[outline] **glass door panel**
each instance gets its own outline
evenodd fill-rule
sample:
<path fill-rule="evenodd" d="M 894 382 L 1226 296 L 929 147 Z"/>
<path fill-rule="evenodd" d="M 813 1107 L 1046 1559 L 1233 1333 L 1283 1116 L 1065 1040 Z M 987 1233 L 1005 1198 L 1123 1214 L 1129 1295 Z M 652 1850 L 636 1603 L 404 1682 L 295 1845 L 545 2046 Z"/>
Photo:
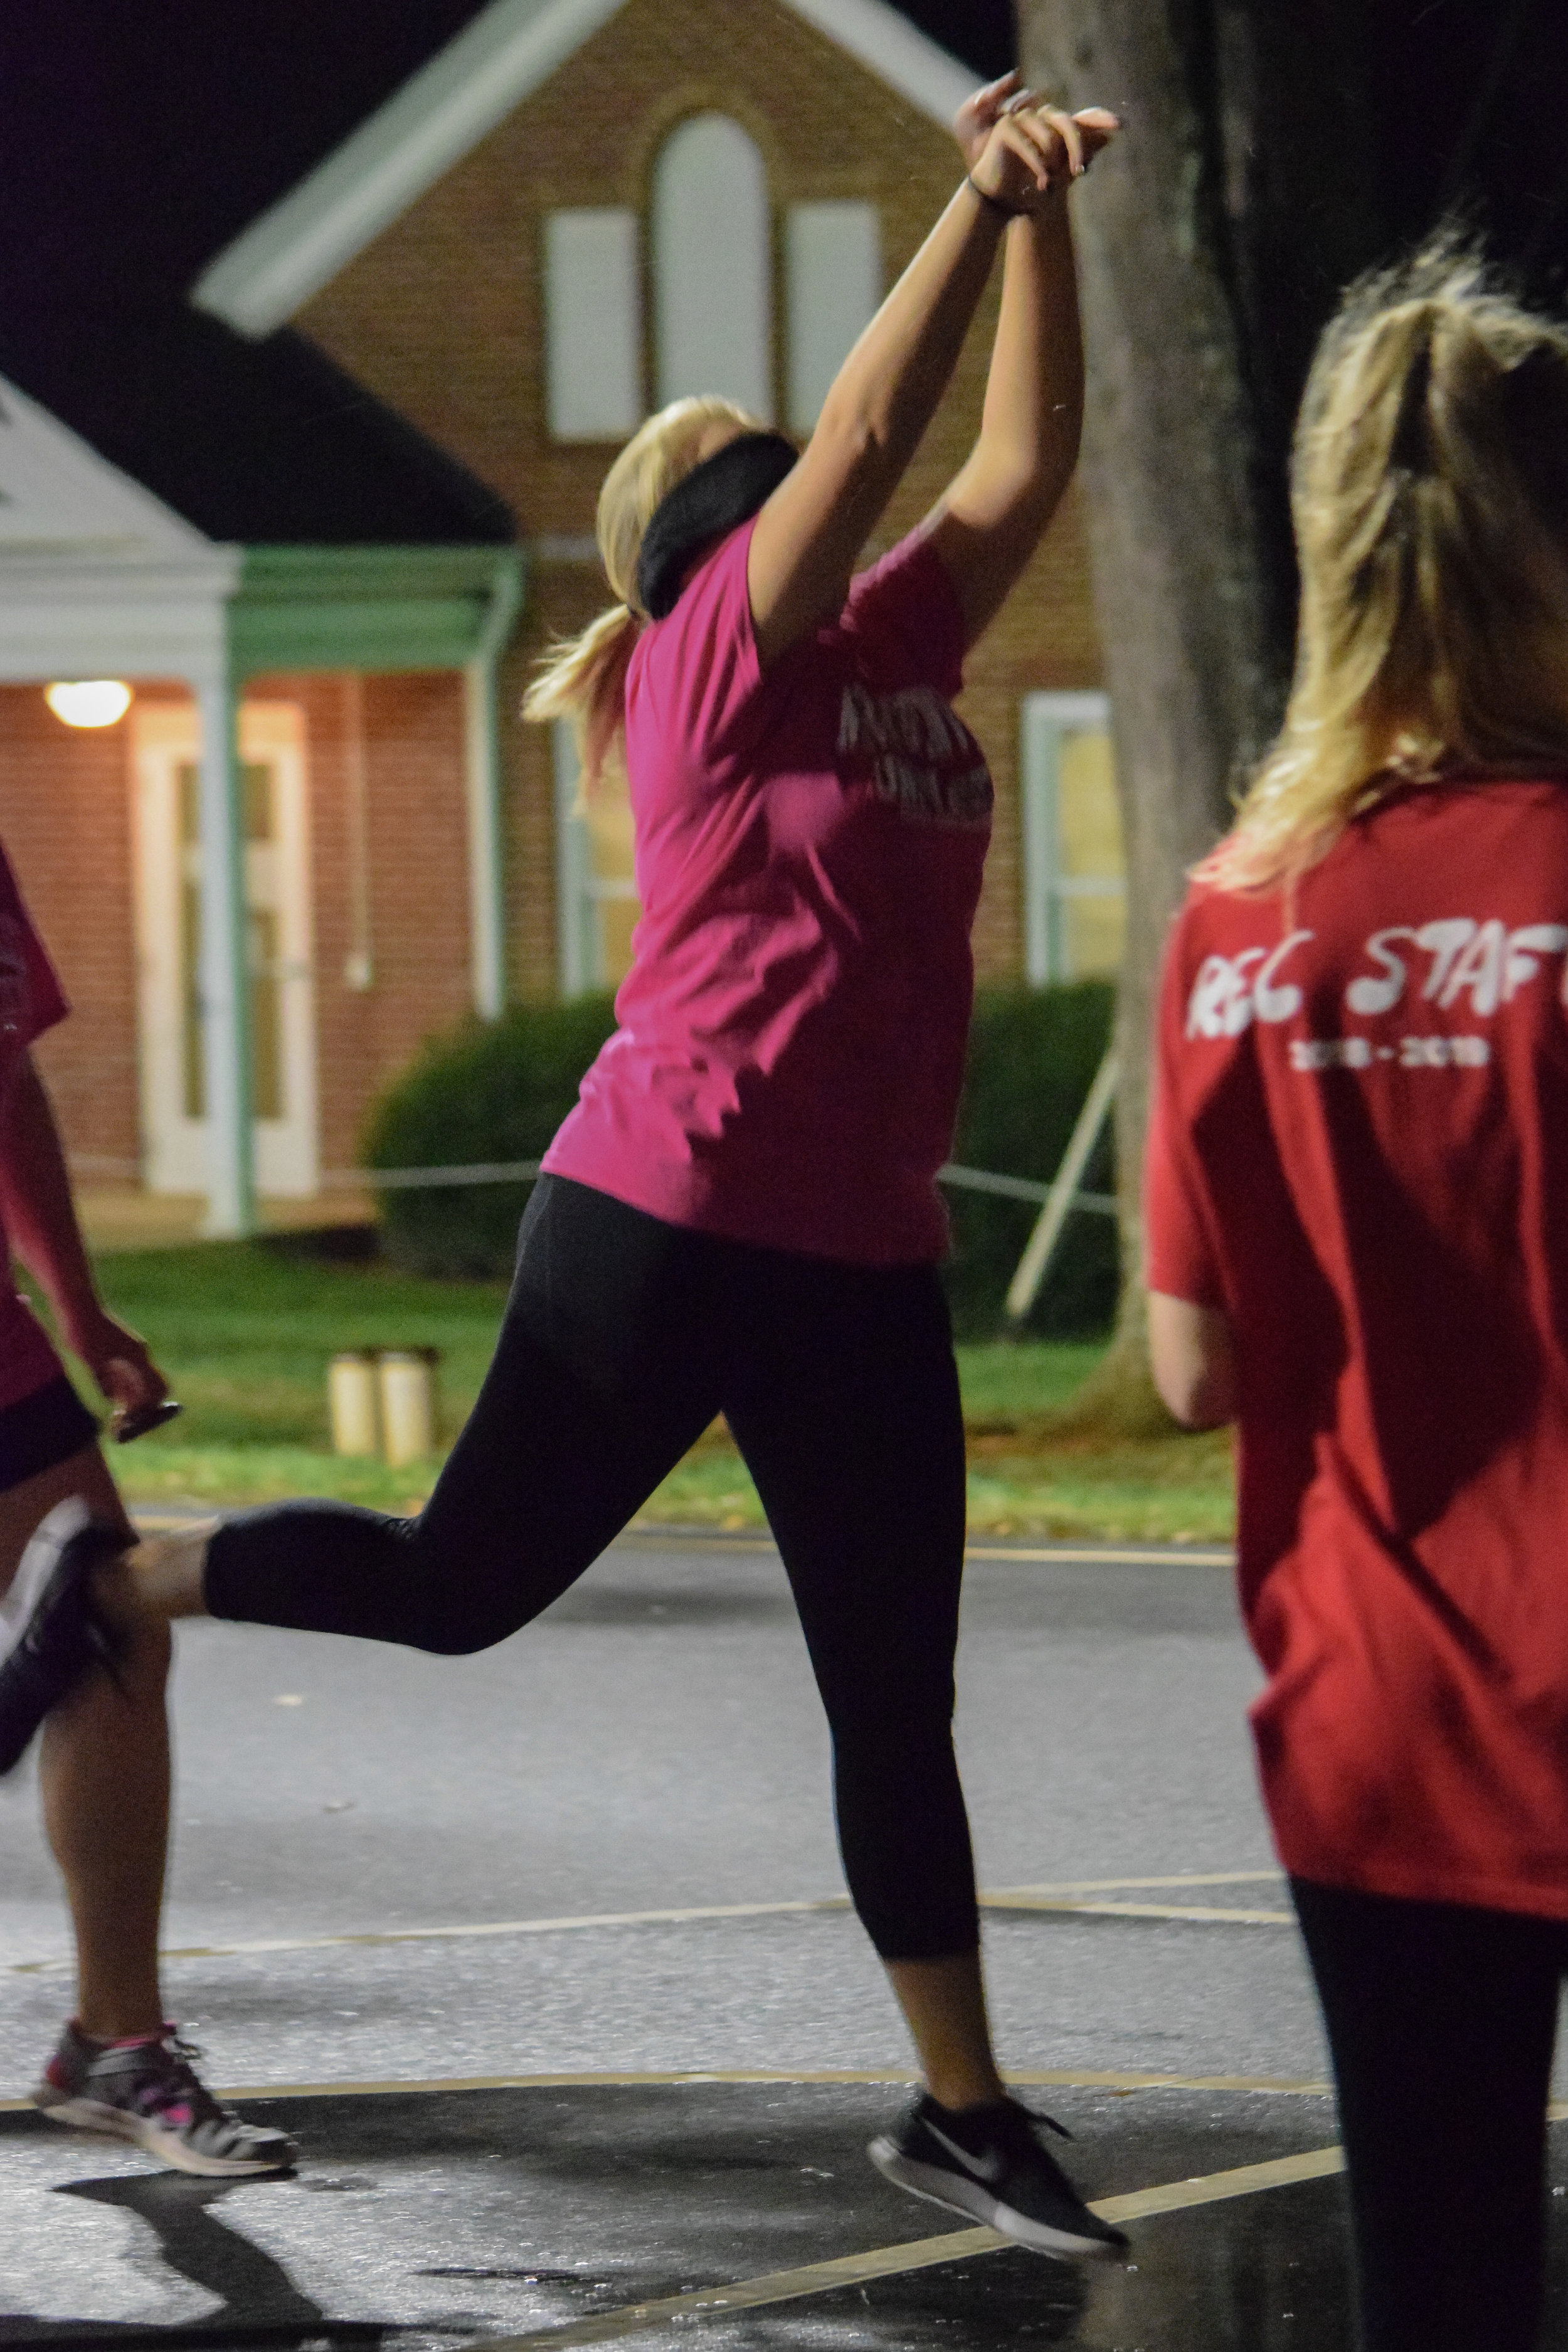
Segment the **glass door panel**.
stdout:
<path fill-rule="evenodd" d="M 262 1192 L 311 1194 L 318 1188 L 317 1090 L 307 801 L 302 714 L 291 704 L 252 703 L 241 709 L 239 793 L 244 859 L 252 1095 L 258 1184 Z M 143 705 L 136 721 L 136 787 L 142 1120 L 149 1185 L 155 1191 L 200 1192 L 205 1185 L 207 1093 L 201 979 L 203 872 L 196 716 L 189 704 Z"/>

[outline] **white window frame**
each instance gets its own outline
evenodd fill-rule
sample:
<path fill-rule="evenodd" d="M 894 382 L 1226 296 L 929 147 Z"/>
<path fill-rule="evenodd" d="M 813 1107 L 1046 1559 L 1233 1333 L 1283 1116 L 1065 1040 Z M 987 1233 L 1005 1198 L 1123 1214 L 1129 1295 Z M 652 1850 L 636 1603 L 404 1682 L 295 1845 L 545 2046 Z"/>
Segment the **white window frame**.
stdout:
<path fill-rule="evenodd" d="M 600 908 L 606 901 L 636 899 L 636 883 L 629 877 L 601 878 L 594 870 L 592 837 L 581 809 L 580 766 L 574 731 L 569 719 L 556 719 L 551 730 L 554 788 L 557 972 L 559 993 L 564 1000 L 600 991 L 608 986 Z"/>
<path fill-rule="evenodd" d="M 549 433 L 555 443 L 619 443 L 637 428 L 644 413 L 640 226 L 637 213 L 628 207 L 558 209 L 544 215 L 541 258 L 545 333 L 546 404 Z"/>
<path fill-rule="evenodd" d="M 1020 711 L 1020 765 L 1026 975 L 1031 986 L 1042 986 L 1069 979 L 1065 902 L 1073 898 L 1125 896 L 1124 877 L 1066 876 L 1061 869 L 1058 807 L 1060 746 L 1065 737 L 1078 732 L 1111 733 L 1110 697 L 1100 691 L 1036 691 L 1023 697 Z"/>
<path fill-rule="evenodd" d="M 880 215 L 877 205 L 856 199 L 798 203 L 788 207 L 784 224 L 787 411 L 792 430 L 807 436 L 816 426 L 825 397 L 846 356 L 881 303 L 885 285 Z"/>

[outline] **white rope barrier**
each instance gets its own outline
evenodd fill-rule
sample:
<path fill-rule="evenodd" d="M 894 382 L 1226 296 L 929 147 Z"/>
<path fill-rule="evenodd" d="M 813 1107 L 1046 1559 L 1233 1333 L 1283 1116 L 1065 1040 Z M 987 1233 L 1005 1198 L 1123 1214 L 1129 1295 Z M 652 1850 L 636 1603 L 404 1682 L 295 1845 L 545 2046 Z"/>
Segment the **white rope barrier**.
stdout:
<path fill-rule="evenodd" d="M 540 1176 L 541 1162 L 530 1160 L 416 1168 L 378 1168 L 323 1172 L 321 1186 L 382 1191 L 437 1189 L 531 1181 Z M 1050 1197 L 1052 1187 L 1046 1182 L 949 1163 L 938 1171 L 938 1181 L 951 1186 L 1040 1205 Z M 1115 1216 L 1118 1205 L 1113 1195 L 1075 1191 L 1071 1197 L 1071 1206 L 1093 1213 Z"/>

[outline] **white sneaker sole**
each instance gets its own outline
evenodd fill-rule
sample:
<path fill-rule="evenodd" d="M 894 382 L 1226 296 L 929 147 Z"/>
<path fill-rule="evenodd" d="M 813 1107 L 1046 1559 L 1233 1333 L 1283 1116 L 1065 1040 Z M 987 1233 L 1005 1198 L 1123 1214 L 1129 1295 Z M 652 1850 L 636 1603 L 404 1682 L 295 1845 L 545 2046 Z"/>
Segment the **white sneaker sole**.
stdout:
<path fill-rule="evenodd" d="M 206 2177 L 244 2177 L 282 2172 L 293 2168 L 294 2156 L 268 2159 L 214 2157 L 196 2150 L 153 2118 L 138 2116 L 126 2110 L 85 2098 L 60 2098 L 56 2093 L 35 2092 L 34 2102 L 49 2120 L 103 2137 L 133 2143 L 172 2168 Z"/>
<path fill-rule="evenodd" d="M 90 1512 L 81 1497 L 71 1496 L 55 1507 L 39 1525 L 25 1547 L 14 1578 L 0 1604 L 0 1665 L 5 1663 L 25 1638 L 44 1588 L 53 1575 L 66 1545 L 92 1524 Z"/>
<path fill-rule="evenodd" d="M 978 2181 L 969 2182 L 942 2168 L 925 2165 L 906 2156 L 890 2137 L 880 2137 L 869 2144 L 868 2154 L 883 2176 L 910 2193 L 986 2224 L 1027 2250 L 1063 2259 L 1115 2259 L 1122 2250 L 1112 2244 L 1044 2223 L 1013 2210 Z"/>

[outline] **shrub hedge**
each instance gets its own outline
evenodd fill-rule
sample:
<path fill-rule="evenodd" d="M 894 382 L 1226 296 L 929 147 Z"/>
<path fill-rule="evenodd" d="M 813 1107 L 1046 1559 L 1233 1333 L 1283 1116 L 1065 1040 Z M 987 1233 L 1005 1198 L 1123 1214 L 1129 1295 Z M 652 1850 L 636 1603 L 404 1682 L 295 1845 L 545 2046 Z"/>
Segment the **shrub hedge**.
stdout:
<path fill-rule="evenodd" d="M 454 1034 L 434 1039 L 374 1106 L 359 1156 L 367 1169 L 505 1163 L 539 1159 L 576 1099 L 579 1081 L 615 1026 L 612 997 L 605 992 L 562 1003 L 518 1005 L 492 1024 L 469 1023 Z M 518 1226 L 530 1187 L 523 1184 L 385 1191 L 379 1200 L 383 1246 L 392 1261 L 411 1271 L 446 1278 L 510 1275 Z"/>
<path fill-rule="evenodd" d="M 360 1155 L 367 1170 L 537 1160 L 574 1100 L 580 1077 L 615 1025 L 610 996 L 597 995 L 566 1003 L 519 1005 L 498 1021 L 434 1040 L 377 1103 Z M 1045 1181 L 1057 1165 L 1109 1038 L 1113 993 L 1105 982 L 1085 982 L 1039 991 L 990 990 L 978 998 L 953 1159 L 961 1164 Z M 384 1191 L 380 1197 L 383 1244 L 389 1257 L 408 1269 L 442 1277 L 510 1274 L 526 1184 Z M 986 1337 L 1000 1325 L 1005 1288 L 1037 1213 L 1030 1204 L 947 1187 L 954 1241 L 946 1280 L 960 1336 Z M 1079 1214 L 1070 1221 L 1030 1328 L 1044 1333 L 1080 1333 L 1104 1328 L 1113 1313 L 1117 1276 L 1115 1227 L 1110 1218 Z M 1088 1190 L 1110 1188 L 1110 1148 L 1103 1142 L 1085 1181 Z"/>
<path fill-rule="evenodd" d="M 962 1165 L 1046 1181 L 1054 1174 L 1110 1039 L 1114 998 L 1109 983 L 1088 982 L 1038 990 L 985 990 L 977 998 L 952 1159 Z M 1035 1206 L 948 1186 L 944 1191 L 952 1219 L 952 1244 L 946 1279 L 956 1329 L 963 1338 L 989 1338 L 1002 1324 L 1005 1290 L 1039 1212 Z M 1069 1218 L 1028 1328 L 1041 1336 L 1085 1335 L 1108 1328 L 1114 1313 L 1118 1283 L 1117 1226 L 1110 1217 L 1079 1213 Z M 1084 1190 L 1113 1190 L 1113 1159 L 1107 1131 L 1085 1174 Z"/>

